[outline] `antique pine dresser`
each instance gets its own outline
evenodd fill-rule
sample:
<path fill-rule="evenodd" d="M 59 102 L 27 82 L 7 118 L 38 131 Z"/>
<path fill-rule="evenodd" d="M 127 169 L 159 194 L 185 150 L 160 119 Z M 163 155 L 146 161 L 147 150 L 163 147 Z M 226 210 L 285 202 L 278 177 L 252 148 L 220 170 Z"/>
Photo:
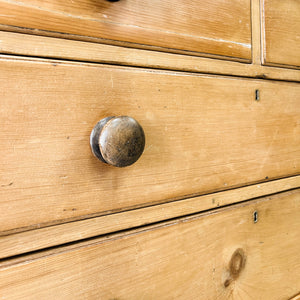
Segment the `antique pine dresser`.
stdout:
<path fill-rule="evenodd" d="M 0 0 L 0 118 L 1 124 L 0 145 L 0 299 L 273 299 L 300 299 L 300 4 L 300 0 L 118 0 Z"/>

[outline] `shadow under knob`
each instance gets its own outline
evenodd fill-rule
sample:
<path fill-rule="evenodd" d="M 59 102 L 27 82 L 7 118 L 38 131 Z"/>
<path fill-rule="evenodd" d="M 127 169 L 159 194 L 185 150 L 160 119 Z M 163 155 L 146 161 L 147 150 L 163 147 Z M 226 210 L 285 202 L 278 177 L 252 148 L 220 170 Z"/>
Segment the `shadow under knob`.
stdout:
<path fill-rule="evenodd" d="M 121 116 L 117 117 L 108 117 L 101 120 L 97 123 L 92 132 L 90 138 L 90 143 L 93 154 L 101 161 L 116 167 L 125 167 L 131 165 L 137 161 L 142 154 L 145 146 L 145 137 L 143 129 L 135 119 L 127 116 Z"/>

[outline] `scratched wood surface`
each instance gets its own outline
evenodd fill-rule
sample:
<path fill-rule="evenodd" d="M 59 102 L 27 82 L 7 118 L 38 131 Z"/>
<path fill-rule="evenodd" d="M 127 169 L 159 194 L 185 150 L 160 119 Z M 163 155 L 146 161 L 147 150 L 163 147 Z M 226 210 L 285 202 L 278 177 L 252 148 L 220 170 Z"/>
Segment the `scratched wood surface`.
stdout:
<path fill-rule="evenodd" d="M 220 192 L 182 200 L 170 202 L 113 214 L 46 227 L 13 234 L 4 236 L 0 236 L 0 259 L 8 257 L 72 242 L 137 227 L 178 217 L 224 206 L 263 196 L 293 189 L 300 187 L 300 175 L 287 178 L 257 184 Z"/>
<path fill-rule="evenodd" d="M 217 1 L 203 0 L 200 6 L 197 0 L 180 1 L 168 0 L 164 1 L 156 0 L 130 0 L 115 2 L 111 2 L 104 0 L 93 1 L 89 0 L 64 1 L 56 0 L 47 1 L 35 0 L 0 0 L 0 24 L 16 26 L 14 30 L 18 30 L 17 27 L 43 30 L 43 34 L 52 33 L 66 33 L 65 38 L 70 34 L 79 36 L 84 36 L 107 39 L 105 42 L 119 41 L 133 43 L 135 47 L 142 47 L 147 45 L 160 47 L 167 51 L 174 49 L 191 51 L 206 54 L 218 55 L 250 61 L 251 57 L 251 23 L 250 0 Z"/>
<path fill-rule="evenodd" d="M 1 60 L 1 108 L 0 112 L 1 126 L 0 204 L 2 215 L 0 222 L 1 231 L 7 233 L 11 230 L 22 230 L 134 208 L 174 200 L 262 181 L 299 174 L 300 148 L 299 104 L 300 86 L 295 83 L 240 79 L 172 72 L 74 63 L 44 62 L 40 60 L 13 60 Z M 102 163 L 93 157 L 89 144 L 89 135 L 95 124 L 101 119 L 112 115 L 127 115 L 136 119 L 144 129 L 146 137 L 146 145 L 144 153 L 134 165 L 126 168 L 116 168 Z M 260 91 L 259 101 L 255 100 L 256 89 Z"/>
<path fill-rule="evenodd" d="M 268 65 L 282 65 L 300 68 L 300 1 L 296 0 L 287 0 L 283 1 L 279 0 L 265 0 L 262 2 L 263 46 L 264 46 L 263 51 L 264 63 Z"/>
<path fill-rule="evenodd" d="M 300 229 L 300 191 L 283 193 L 204 214 L 160 224 L 155 227 L 145 228 L 80 244 L 23 257 L 16 261 L 8 261 L 0 266 L 0 294 L 3 299 L 110 299 L 238 299 L 271 299 L 275 300 L 288 299 L 300 292 L 300 245 L 299 241 Z M 254 212 L 258 213 L 254 219 Z"/>

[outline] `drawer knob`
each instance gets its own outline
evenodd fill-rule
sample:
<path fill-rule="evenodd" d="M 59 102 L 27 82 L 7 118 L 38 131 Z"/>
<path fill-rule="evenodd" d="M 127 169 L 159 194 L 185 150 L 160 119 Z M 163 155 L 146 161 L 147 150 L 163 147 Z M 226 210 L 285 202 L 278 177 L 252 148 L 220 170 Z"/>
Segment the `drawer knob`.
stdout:
<path fill-rule="evenodd" d="M 131 165 L 137 161 L 142 154 L 145 146 L 145 137 L 143 129 L 135 119 L 127 116 L 120 116 L 107 117 L 99 121 L 91 132 L 90 143 L 93 154 L 100 160 L 105 163 L 118 167 L 125 167 Z"/>

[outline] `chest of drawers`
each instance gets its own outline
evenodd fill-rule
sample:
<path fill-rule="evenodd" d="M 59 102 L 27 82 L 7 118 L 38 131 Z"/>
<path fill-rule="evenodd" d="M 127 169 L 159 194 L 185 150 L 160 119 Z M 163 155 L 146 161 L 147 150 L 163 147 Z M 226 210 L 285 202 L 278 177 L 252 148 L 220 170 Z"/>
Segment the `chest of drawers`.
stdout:
<path fill-rule="evenodd" d="M 117 1 L 2 1 L 0 5 L 1 89 L 1 127 L 0 254 L 0 299 L 239 299 L 289 299 L 299 292 L 299 225 L 300 97 L 299 14 L 299 1 L 202 1 L 141 1 L 125 0 Z M 99 161 L 92 153 L 89 140 L 91 132 L 98 121 L 111 116 L 130 116 L 139 122 L 145 134 L 145 148 L 140 158 L 130 166 L 121 169 Z M 118 154 L 127 147 L 125 143 L 114 150 Z"/>

